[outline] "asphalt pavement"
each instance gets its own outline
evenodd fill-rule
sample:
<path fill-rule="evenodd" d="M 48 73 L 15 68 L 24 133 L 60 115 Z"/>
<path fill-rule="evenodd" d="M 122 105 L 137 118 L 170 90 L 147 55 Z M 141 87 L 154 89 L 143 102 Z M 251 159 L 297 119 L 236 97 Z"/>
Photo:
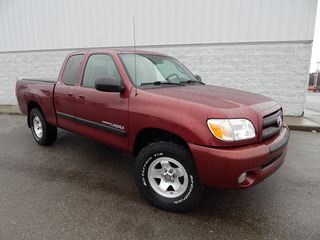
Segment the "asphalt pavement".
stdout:
<path fill-rule="evenodd" d="M 134 158 L 122 152 L 88 139 L 63 130 L 59 129 L 57 141 L 52 146 L 42 147 L 36 144 L 26 123 L 24 115 L 0 115 L 0 239 L 316 239 L 320 237 L 320 190 L 319 186 L 320 178 L 320 142 L 319 133 L 315 132 L 291 131 L 291 137 L 288 148 L 288 155 L 282 167 L 274 174 L 258 185 L 248 189 L 233 191 L 220 190 L 208 187 L 200 205 L 190 213 L 177 214 L 159 210 L 149 205 L 139 193 L 134 183 L 133 174 Z"/>

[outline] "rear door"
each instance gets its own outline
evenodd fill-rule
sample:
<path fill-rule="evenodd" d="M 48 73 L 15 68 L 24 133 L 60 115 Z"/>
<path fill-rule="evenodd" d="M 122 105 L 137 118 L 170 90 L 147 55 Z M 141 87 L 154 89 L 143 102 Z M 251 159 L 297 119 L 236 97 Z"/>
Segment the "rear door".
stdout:
<path fill-rule="evenodd" d="M 82 80 L 80 84 L 76 89 L 75 94 L 75 113 L 78 124 L 78 133 L 83 135 L 109 144 L 123 149 L 127 148 L 128 141 L 126 136 L 128 129 L 128 93 L 108 92 L 99 91 L 94 88 L 95 84 L 95 80 L 99 77 L 112 76 L 122 82 L 118 69 L 112 56 L 105 53 L 94 53 L 89 55 L 83 74 Z"/>
<path fill-rule="evenodd" d="M 66 61 L 62 67 L 63 71 L 61 71 L 60 75 L 54 91 L 54 98 L 56 114 L 57 116 L 58 126 L 65 129 L 75 132 L 77 132 L 77 126 L 76 122 L 74 108 L 75 95 L 76 84 L 79 76 L 80 68 L 85 54 L 75 54 L 77 55 L 72 55 L 68 57 Z"/>

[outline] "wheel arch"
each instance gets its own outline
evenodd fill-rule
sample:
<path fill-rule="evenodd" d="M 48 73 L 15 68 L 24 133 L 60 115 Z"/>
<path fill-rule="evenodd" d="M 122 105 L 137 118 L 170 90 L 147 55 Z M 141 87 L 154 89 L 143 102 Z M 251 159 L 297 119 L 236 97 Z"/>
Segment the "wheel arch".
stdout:
<path fill-rule="evenodd" d="M 27 123 L 29 128 L 31 127 L 29 119 L 30 119 L 30 113 L 32 109 L 37 108 L 42 114 L 45 119 L 45 116 L 40 105 L 37 102 L 33 101 L 29 101 L 28 104 L 27 108 L 28 112 L 28 119 Z"/>
<path fill-rule="evenodd" d="M 142 129 L 137 135 L 134 142 L 133 147 L 133 151 L 132 151 L 134 156 L 137 156 L 140 151 L 146 146 L 151 143 L 159 141 L 168 141 L 176 143 L 181 145 L 191 153 L 191 152 L 187 143 L 184 139 L 177 135 L 171 132 L 165 130 L 154 128 L 145 128 L 147 129 Z"/>

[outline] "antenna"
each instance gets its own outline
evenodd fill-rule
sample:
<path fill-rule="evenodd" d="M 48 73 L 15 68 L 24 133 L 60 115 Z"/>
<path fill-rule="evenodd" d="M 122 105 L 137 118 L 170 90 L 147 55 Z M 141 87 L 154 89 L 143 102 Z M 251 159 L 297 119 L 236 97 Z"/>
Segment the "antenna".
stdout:
<path fill-rule="evenodd" d="M 135 91 L 135 98 L 138 94 L 137 91 L 137 87 L 136 74 L 137 76 L 136 72 L 137 68 L 136 59 L 136 43 L 135 28 L 135 19 L 133 16 L 133 37 L 134 47 L 133 45 L 134 51 L 134 60 L 135 68 L 134 75 Z"/>

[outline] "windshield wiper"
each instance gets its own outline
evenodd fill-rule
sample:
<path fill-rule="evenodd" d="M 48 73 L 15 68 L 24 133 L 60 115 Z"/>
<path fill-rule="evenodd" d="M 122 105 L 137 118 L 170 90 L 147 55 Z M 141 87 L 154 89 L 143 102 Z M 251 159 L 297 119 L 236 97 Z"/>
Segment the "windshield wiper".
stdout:
<path fill-rule="evenodd" d="M 179 83 L 188 83 L 186 84 L 192 83 L 196 83 L 200 84 L 205 85 L 205 83 L 195 80 L 188 80 L 186 81 L 182 81 Z"/>
<path fill-rule="evenodd" d="M 156 82 L 153 82 L 141 83 L 141 86 L 150 85 L 173 85 L 184 86 L 184 85 L 180 83 L 168 82 L 154 81 Z"/>

